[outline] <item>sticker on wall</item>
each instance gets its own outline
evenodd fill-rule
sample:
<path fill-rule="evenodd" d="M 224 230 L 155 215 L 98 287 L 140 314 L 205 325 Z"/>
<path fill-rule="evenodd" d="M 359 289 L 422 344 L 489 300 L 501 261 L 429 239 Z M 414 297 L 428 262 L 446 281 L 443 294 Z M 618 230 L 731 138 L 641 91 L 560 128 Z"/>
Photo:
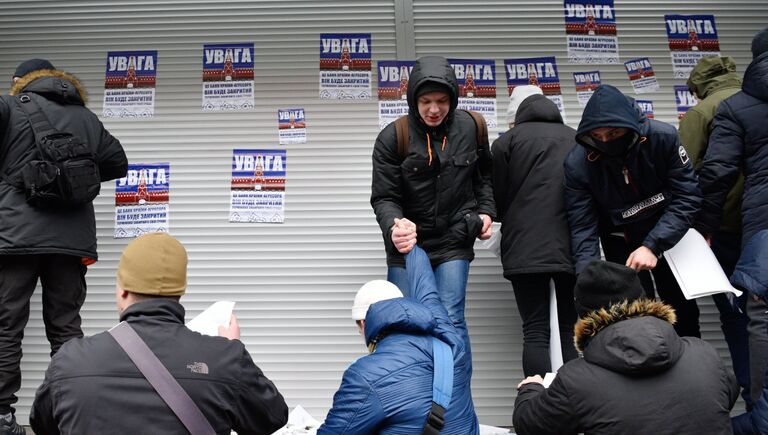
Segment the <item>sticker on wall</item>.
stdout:
<path fill-rule="evenodd" d="M 565 24 L 569 62 L 580 64 L 615 64 L 619 62 L 618 43 L 614 4 L 614 0 L 564 0 Z"/>
<path fill-rule="evenodd" d="M 286 150 L 233 150 L 230 211 L 229 222 L 284 223 L 284 208 L 286 173 Z"/>
<path fill-rule="evenodd" d="M 689 109 L 697 104 L 698 104 L 698 100 L 689 90 L 688 86 L 684 85 L 675 85 L 674 87 L 676 100 L 676 104 L 678 113 L 678 120 L 681 120 Z"/>
<path fill-rule="evenodd" d="M 625 68 L 635 93 L 642 94 L 657 91 L 659 87 L 655 74 L 649 59 L 647 57 L 630 60 L 624 63 Z"/>
<path fill-rule="evenodd" d="M 212 44 L 203 46 L 202 104 L 203 111 L 245 110 L 254 108 L 254 43 L 239 43 L 237 44 Z"/>
<path fill-rule="evenodd" d="M 107 53 L 107 59 L 103 108 L 103 118 L 145 118 L 154 116 L 154 108 L 157 61 L 157 51 L 112 51 Z"/>
<path fill-rule="evenodd" d="M 371 99 L 371 33 L 364 34 L 320 34 L 320 67 L 319 78 L 321 99 Z"/>
<path fill-rule="evenodd" d="M 304 108 L 293 108 L 291 109 L 278 109 L 278 124 L 279 142 L 281 145 L 296 144 L 301 144 L 306 143 L 307 139 L 305 113 Z"/>
<path fill-rule="evenodd" d="M 599 71 L 590 71 L 588 72 L 577 72 L 573 73 L 577 97 L 580 107 L 585 107 L 595 90 L 601 85 L 601 81 Z"/>
<path fill-rule="evenodd" d="M 400 117 L 408 114 L 407 91 L 409 77 L 415 63 L 415 61 L 378 61 L 378 89 L 379 111 L 379 128 L 382 129 L 395 120 Z"/>
<path fill-rule="evenodd" d="M 666 28 L 673 66 L 674 78 L 679 79 L 687 79 L 691 71 L 702 57 L 713 56 L 719 56 L 719 41 L 713 15 L 665 15 Z"/>
<path fill-rule="evenodd" d="M 149 232 L 169 232 L 169 194 L 170 176 L 169 163 L 129 164 L 127 176 L 116 180 L 115 205 L 115 223 L 114 238 L 127 238 L 136 237 Z"/>
<path fill-rule="evenodd" d="M 644 116 L 649 119 L 654 119 L 655 115 L 654 114 L 653 102 L 650 100 L 636 100 L 637 105 L 641 110 Z"/>
<path fill-rule="evenodd" d="M 544 95 L 556 104 L 564 122 L 567 122 L 564 107 L 556 61 L 555 56 L 548 57 L 513 59 L 504 59 L 509 96 L 515 87 L 521 85 L 535 85 L 542 89 Z"/>
<path fill-rule="evenodd" d="M 478 112 L 485 118 L 488 128 L 495 128 L 497 124 L 496 87 L 495 60 L 477 59 L 447 59 L 454 69 L 459 88 L 459 95 L 458 108 Z"/>

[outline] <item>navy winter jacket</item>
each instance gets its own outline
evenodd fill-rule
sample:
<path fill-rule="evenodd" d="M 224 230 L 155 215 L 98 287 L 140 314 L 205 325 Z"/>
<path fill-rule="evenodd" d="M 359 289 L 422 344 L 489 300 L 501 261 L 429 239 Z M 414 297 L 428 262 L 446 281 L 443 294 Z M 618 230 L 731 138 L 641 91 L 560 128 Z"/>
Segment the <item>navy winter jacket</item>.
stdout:
<path fill-rule="evenodd" d="M 642 245 L 659 255 L 675 245 L 692 225 L 701 205 L 701 195 L 689 157 L 680 143 L 675 128 L 663 122 L 648 119 L 643 116 L 632 99 L 624 95 L 615 87 L 604 85 L 596 90 L 586 107 L 577 132 L 577 146 L 572 149 L 565 161 L 565 201 L 571 235 L 571 246 L 577 274 L 590 262 L 600 258 L 599 235 L 622 230 L 629 245 Z M 588 132 L 599 127 L 616 127 L 626 128 L 639 137 L 622 157 L 611 157 L 598 151 Z"/>

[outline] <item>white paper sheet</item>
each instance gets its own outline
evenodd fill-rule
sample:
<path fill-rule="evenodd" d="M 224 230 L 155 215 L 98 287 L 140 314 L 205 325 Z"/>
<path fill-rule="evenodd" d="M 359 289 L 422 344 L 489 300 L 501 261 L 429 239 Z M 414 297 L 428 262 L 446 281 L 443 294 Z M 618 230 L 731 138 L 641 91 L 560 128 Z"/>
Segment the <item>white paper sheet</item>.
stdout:
<path fill-rule="evenodd" d="M 187 328 L 205 335 L 214 336 L 218 336 L 218 326 L 228 326 L 236 302 L 226 301 L 218 301 L 192 319 L 186 324 Z"/>

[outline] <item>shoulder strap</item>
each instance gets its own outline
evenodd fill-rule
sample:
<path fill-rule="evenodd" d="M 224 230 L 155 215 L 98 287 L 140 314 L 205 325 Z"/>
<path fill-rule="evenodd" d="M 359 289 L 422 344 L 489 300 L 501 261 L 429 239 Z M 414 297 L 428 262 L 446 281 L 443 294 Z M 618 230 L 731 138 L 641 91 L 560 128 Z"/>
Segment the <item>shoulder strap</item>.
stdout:
<path fill-rule="evenodd" d="M 477 112 L 465 110 L 473 119 L 476 125 L 477 139 L 477 147 L 480 149 L 484 149 L 487 142 L 488 144 L 488 134 L 487 125 L 485 120 L 483 116 Z"/>
<path fill-rule="evenodd" d="M 36 140 L 36 144 L 40 144 L 42 138 L 49 135 L 58 132 L 50 123 L 39 105 L 26 93 L 23 93 L 16 96 L 16 100 L 27 115 Z"/>
<path fill-rule="evenodd" d="M 450 404 L 452 398 L 452 394 L 454 377 L 454 365 L 453 354 L 450 347 L 444 342 L 435 337 L 432 337 L 434 366 L 433 375 L 433 395 L 432 406 L 427 418 L 422 435 L 438 435 L 445 425 L 445 412 Z"/>
<path fill-rule="evenodd" d="M 191 435 L 215 435 L 216 433 L 206 418 L 188 395 L 151 350 L 127 322 L 122 322 L 108 331 L 109 332 L 168 406 L 181 421 Z"/>
<path fill-rule="evenodd" d="M 401 160 L 405 159 L 408 153 L 409 143 L 409 129 L 408 116 L 402 116 L 395 121 L 395 125 L 397 141 L 397 151 L 399 156 Z"/>

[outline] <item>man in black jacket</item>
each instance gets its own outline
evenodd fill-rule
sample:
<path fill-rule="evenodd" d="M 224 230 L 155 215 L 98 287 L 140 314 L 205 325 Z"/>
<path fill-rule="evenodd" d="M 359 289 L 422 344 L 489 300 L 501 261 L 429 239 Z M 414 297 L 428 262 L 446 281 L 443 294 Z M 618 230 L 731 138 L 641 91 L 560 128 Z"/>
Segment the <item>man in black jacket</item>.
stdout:
<path fill-rule="evenodd" d="M 576 318 L 573 302 L 573 288 L 575 279 L 570 249 L 569 231 L 563 198 L 563 162 L 573 146 L 576 132 L 564 124 L 556 105 L 543 95 L 534 95 L 525 99 L 519 106 L 512 128 L 495 141 L 492 148 L 494 193 L 502 233 L 501 248 L 504 276 L 511 281 L 517 304 L 523 323 L 523 370 L 526 376 L 538 374 L 543 375 L 552 370 L 549 355 L 550 328 L 549 317 L 549 284 L 551 279 L 555 285 L 563 360 L 567 361 L 577 357 L 573 344 L 573 328 Z"/>
<path fill-rule="evenodd" d="M 650 270 L 654 276 L 655 288 L 661 299 L 675 309 L 679 320 L 674 329 L 682 336 L 700 336 L 698 317 L 699 311 L 695 300 L 686 300 L 662 254 L 677 243 L 691 227 L 701 204 L 701 194 L 689 157 L 680 143 L 675 128 L 662 122 L 645 118 L 631 99 L 612 86 L 603 85 L 596 90 L 586 106 L 577 133 L 577 144 L 568 155 L 565 165 L 565 201 L 571 235 L 571 245 L 577 275 L 589 262 L 600 258 L 600 240 L 607 260 L 625 265 L 639 272 Z M 649 298 L 653 297 L 653 287 L 646 288 Z"/>
<path fill-rule="evenodd" d="M 374 145 L 371 202 L 383 235 L 387 257 L 388 280 L 398 285 L 405 295 L 409 295 L 407 275 L 403 256 L 417 243 L 426 251 L 434 269 L 439 293 L 451 319 L 462 334 L 469 350 L 469 340 L 464 315 L 465 294 L 470 262 L 474 257 L 473 245 L 476 238 L 486 239 L 491 236 L 491 225 L 495 212 L 492 187 L 490 154 L 486 137 L 485 143 L 478 143 L 478 127 L 470 114 L 457 108 L 459 93 L 458 83 L 453 69 L 446 59 L 438 56 L 428 56 L 417 60 L 410 76 L 407 93 L 409 109 L 406 150 L 399 149 L 395 123 L 391 123 L 381 131 Z"/>
<path fill-rule="evenodd" d="M 79 311 L 86 296 L 85 267 L 97 259 L 95 222 L 93 206 L 91 202 L 68 208 L 38 208 L 28 203 L 24 192 L 14 180 L 19 180 L 22 168 L 30 161 L 40 159 L 29 119 L 14 95 L 23 93 L 39 106 L 51 125 L 60 131 L 75 135 L 90 147 L 98 166 L 101 182 L 125 176 L 127 169 L 127 159 L 120 142 L 109 134 L 95 114 L 85 107 L 85 92 L 78 80 L 67 73 L 57 70 L 47 60 L 33 59 L 19 65 L 14 75 L 14 83 L 9 96 L 0 97 L 0 216 L 0 335 L 0 434 L 19 434 L 24 432 L 14 421 L 12 406 L 21 383 L 20 361 L 23 332 L 29 316 L 29 301 L 39 278 L 42 286 L 43 319 L 53 355 L 66 340 L 82 336 Z"/>
<path fill-rule="evenodd" d="M 269 435 L 287 423 L 288 410 L 284 399 L 273 384 L 254 363 L 239 337 L 239 328 L 233 315 L 229 328 L 219 327 L 220 337 L 205 336 L 187 329 L 184 324 L 184 309 L 179 300 L 187 288 L 187 254 L 181 243 L 166 233 L 150 233 L 135 240 L 127 246 L 121 257 L 117 275 L 116 298 L 121 321 L 130 325 L 195 403 L 217 434 L 228 435 L 234 430 L 241 435 Z M 144 377 L 125 352 L 107 331 L 90 337 L 74 339 L 64 344 L 52 359 L 43 383 L 37 391 L 30 417 L 31 428 L 38 434 L 188 434 L 186 428 Z"/>
<path fill-rule="evenodd" d="M 575 300 L 579 320 L 575 327 L 575 344 L 584 356 L 562 366 L 550 386 L 546 389 L 540 376 L 530 377 L 519 383 L 513 418 L 515 432 L 522 435 L 567 435 L 581 433 L 588 435 L 655 434 L 695 434 L 721 435 L 732 434 L 729 413 L 738 396 L 738 386 L 732 373 L 724 365 L 716 350 L 709 344 L 698 338 L 678 336 L 674 330 L 675 314 L 671 307 L 660 302 L 643 298 L 644 290 L 634 270 L 614 263 L 598 261 L 588 264 L 576 281 Z"/>

